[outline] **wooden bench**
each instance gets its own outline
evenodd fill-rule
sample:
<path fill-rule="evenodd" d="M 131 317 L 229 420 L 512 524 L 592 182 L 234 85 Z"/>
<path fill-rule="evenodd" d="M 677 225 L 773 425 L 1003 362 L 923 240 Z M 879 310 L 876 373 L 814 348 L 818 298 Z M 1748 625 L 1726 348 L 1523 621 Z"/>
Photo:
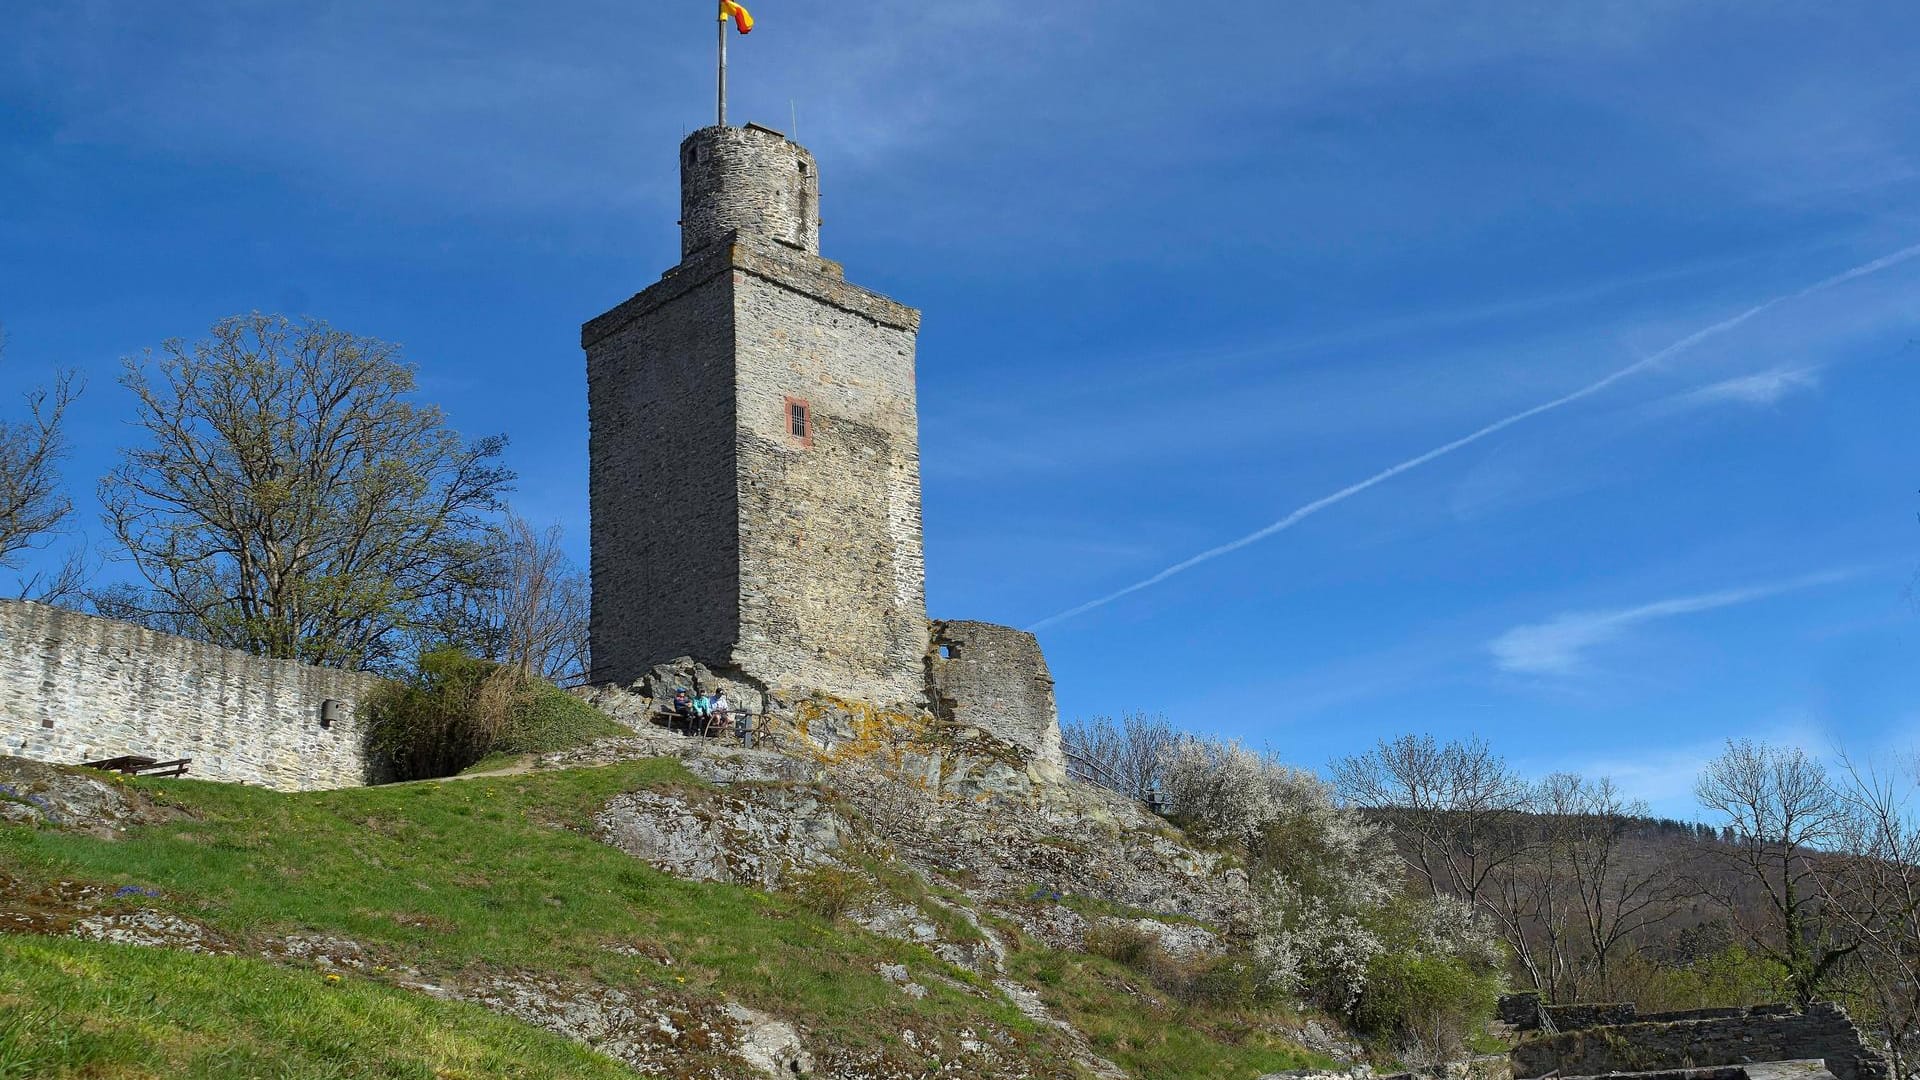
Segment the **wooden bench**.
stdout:
<path fill-rule="evenodd" d="M 125 755 L 117 757 L 81 763 L 83 767 L 131 775 L 141 775 L 159 777 L 181 777 L 187 772 L 191 759 L 177 759 L 165 761 L 138 755 Z"/>

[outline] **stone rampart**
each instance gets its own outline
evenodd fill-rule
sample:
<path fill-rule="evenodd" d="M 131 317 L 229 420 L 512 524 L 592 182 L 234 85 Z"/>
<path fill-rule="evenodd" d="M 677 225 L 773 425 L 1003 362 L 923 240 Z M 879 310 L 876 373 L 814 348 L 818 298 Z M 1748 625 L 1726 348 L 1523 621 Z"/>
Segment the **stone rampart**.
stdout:
<path fill-rule="evenodd" d="M 1510 1053 L 1514 1077 L 1522 1079 L 1548 1076 L 1594 1076 L 1794 1060 L 1821 1060 L 1837 1080 L 1887 1080 L 1887 1065 L 1864 1042 L 1860 1033 L 1840 1006 L 1817 1002 L 1801 1013 L 1759 1009 L 1705 1019 L 1651 1020 L 1573 1030 L 1519 1042 Z"/>
<path fill-rule="evenodd" d="M 189 777 L 246 783 L 284 790 L 317 790 L 363 785 L 371 780 L 356 706 L 382 682 L 377 676 L 255 656 L 115 621 L 28 602 L 0 601 L 0 754 L 65 764 L 133 754 L 159 759 L 192 758 Z M 322 707 L 329 700 L 339 702 L 333 718 L 323 724 Z"/>

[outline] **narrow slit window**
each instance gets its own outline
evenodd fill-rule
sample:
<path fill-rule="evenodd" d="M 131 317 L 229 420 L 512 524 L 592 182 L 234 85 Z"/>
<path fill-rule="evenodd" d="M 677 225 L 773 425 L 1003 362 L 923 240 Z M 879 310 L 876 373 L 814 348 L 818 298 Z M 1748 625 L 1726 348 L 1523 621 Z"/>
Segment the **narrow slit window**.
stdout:
<path fill-rule="evenodd" d="M 796 218 L 798 225 L 796 240 L 801 246 L 805 244 L 809 226 L 808 213 L 808 186 L 807 182 L 808 170 L 805 162 L 798 162 L 799 178 L 795 185 L 796 193 Z"/>
<path fill-rule="evenodd" d="M 810 443 L 813 435 L 809 402 L 800 399 L 786 398 L 786 418 L 789 435 L 803 443 Z"/>

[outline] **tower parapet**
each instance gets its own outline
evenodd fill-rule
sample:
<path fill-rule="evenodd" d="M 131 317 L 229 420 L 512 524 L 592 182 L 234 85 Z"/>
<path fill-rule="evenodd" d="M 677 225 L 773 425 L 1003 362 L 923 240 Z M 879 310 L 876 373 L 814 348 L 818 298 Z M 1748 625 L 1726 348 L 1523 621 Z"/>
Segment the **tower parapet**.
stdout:
<path fill-rule="evenodd" d="M 680 147 L 682 256 L 689 256 L 736 233 L 743 237 L 768 241 L 812 255 L 819 255 L 819 179 L 813 156 L 804 148 L 770 129 L 751 124 L 745 127 L 709 127 L 693 132 Z"/>

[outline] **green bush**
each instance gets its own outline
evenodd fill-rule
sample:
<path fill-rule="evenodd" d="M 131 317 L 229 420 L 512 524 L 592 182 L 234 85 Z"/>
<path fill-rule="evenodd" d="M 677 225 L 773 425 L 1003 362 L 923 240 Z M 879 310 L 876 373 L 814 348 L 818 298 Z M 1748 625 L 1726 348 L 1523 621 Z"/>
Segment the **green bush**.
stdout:
<path fill-rule="evenodd" d="M 1156 935 L 1127 923 L 1111 922 L 1091 926 L 1082 940 L 1085 952 L 1112 960 L 1146 977 L 1151 983 L 1174 1000 L 1193 1008 L 1239 1009 L 1254 1006 L 1261 996 L 1258 970 L 1249 957 L 1235 953 L 1214 956 L 1182 957 L 1169 953 Z"/>
<path fill-rule="evenodd" d="M 1148 962 L 1157 958 L 1162 949 L 1158 938 L 1132 925 L 1115 922 L 1093 925 L 1084 934 L 1084 948 L 1086 952 L 1113 960 L 1124 965 L 1142 970 Z"/>
<path fill-rule="evenodd" d="M 1480 1029 L 1493 1014 L 1503 982 L 1497 972 L 1481 969 L 1458 957 L 1394 949 L 1375 956 L 1369 963 L 1363 989 L 1353 1009 L 1354 1028 L 1361 1036 L 1402 1049 L 1417 1047 L 1446 1059 L 1459 1055 L 1469 1033 Z"/>
<path fill-rule="evenodd" d="M 828 920 L 836 921 L 871 900 L 876 891 L 872 883 L 861 874 L 827 865 L 814 865 L 788 873 L 781 889 L 794 897 L 800 906 Z"/>
<path fill-rule="evenodd" d="M 1171 985 L 1162 984 L 1175 998 L 1190 1007 L 1207 1009 L 1236 1010 L 1252 1008 L 1269 996 L 1264 990 L 1258 968 L 1250 958 L 1239 954 L 1228 954 L 1189 962 L 1177 962 L 1180 979 Z"/>
<path fill-rule="evenodd" d="M 533 679 L 523 685 L 522 698 L 494 751 L 501 753 L 547 753 L 583 745 L 597 739 L 633 733 L 568 692 L 543 680 Z"/>
<path fill-rule="evenodd" d="M 451 776 L 493 753 L 540 753 L 579 745 L 600 737 L 630 732 L 557 687 L 455 649 L 441 649 L 422 654 L 414 677 L 387 685 L 366 705 L 368 750 L 392 780 L 409 780 Z"/>
<path fill-rule="evenodd" d="M 1628 954 L 1610 972 L 1614 992 L 1620 1000 L 1634 1000 L 1643 1012 L 1677 1011 L 1703 1008 L 1738 1007 L 1789 1000 L 1792 993 L 1785 967 L 1734 942 L 1683 964 L 1666 963 L 1648 955 Z"/>

